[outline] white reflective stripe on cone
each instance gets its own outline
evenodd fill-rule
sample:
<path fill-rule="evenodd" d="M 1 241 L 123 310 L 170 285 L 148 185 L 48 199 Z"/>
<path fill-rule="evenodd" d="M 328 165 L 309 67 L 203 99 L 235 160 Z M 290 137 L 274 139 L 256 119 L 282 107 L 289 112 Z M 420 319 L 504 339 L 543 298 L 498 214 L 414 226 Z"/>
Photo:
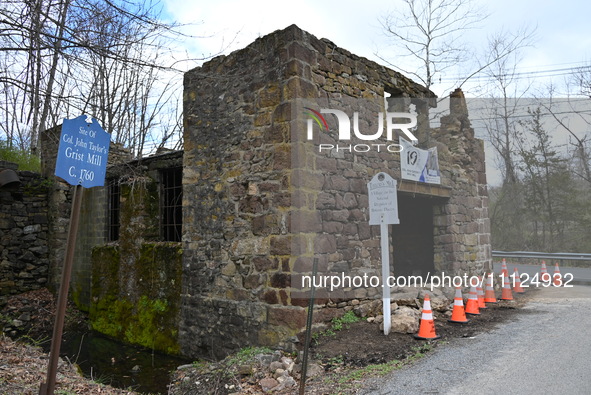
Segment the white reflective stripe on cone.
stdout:
<path fill-rule="evenodd" d="M 431 313 L 423 313 L 421 319 L 424 320 L 433 320 L 433 314 Z"/>

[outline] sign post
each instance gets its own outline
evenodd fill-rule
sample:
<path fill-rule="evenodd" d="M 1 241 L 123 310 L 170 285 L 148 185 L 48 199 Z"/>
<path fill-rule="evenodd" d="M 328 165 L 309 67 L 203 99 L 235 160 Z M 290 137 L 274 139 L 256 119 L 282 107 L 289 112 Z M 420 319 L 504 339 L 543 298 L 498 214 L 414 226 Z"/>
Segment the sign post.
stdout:
<path fill-rule="evenodd" d="M 388 335 L 391 327 L 390 295 L 390 287 L 388 283 L 388 278 L 390 274 L 390 263 L 389 244 L 388 225 L 393 224 L 399 224 L 397 198 L 397 181 L 383 171 L 374 176 L 368 184 L 369 207 L 370 225 L 380 225 L 382 272 L 384 331 L 384 335 Z"/>
<path fill-rule="evenodd" d="M 104 185 L 107 161 L 110 142 L 110 135 L 101 128 L 97 121 L 84 116 L 69 120 L 65 119 L 62 126 L 56 166 L 55 175 L 62 178 L 71 185 L 75 185 L 75 189 L 72 204 L 66 249 L 58 298 L 46 382 L 40 385 L 39 395 L 54 395 L 57 369 L 64 324 L 70 280 L 75 248 L 82 197 L 82 187 L 87 188 Z"/>

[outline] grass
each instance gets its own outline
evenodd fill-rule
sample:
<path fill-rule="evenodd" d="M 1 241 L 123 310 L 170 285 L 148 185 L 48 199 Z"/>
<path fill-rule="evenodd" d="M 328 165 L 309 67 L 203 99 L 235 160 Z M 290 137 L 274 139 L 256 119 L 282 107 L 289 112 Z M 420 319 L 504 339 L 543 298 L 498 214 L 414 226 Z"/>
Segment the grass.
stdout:
<path fill-rule="evenodd" d="M 316 344 L 321 336 L 334 336 L 340 330 L 348 328 L 350 324 L 355 323 L 361 321 L 361 319 L 355 315 L 353 311 L 347 311 L 343 316 L 332 319 L 329 328 L 323 331 L 314 333 L 312 336 L 312 339 Z"/>
<path fill-rule="evenodd" d="M 33 155 L 29 152 L 13 147 L 9 146 L 6 141 L 0 140 L 0 159 L 15 163 L 19 165 L 19 170 L 32 171 L 36 172 L 40 172 L 41 167 L 39 157 Z"/>
<path fill-rule="evenodd" d="M 242 364 L 252 360 L 258 354 L 269 354 L 274 352 L 266 347 L 247 347 L 242 349 L 229 359 L 228 362 L 231 365 Z"/>

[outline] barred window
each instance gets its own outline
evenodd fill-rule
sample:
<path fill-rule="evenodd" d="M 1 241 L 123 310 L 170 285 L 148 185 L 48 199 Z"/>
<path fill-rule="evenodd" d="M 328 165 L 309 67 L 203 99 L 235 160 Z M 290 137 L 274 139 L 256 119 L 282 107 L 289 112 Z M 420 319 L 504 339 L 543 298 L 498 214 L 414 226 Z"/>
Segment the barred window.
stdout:
<path fill-rule="evenodd" d="M 182 167 L 169 169 L 161 170 L 161 232 L 163 240 L 168 241 L 181 241 L 182 227 Z"/>
<path fill-rule="evenodd" d="M 107 184 L 108 196 L 108 223 L 107 236 L 109 241 L 115 241 L 119 239 L 120 223 L 120 187 L 118 179 L 110 179 Z"/>

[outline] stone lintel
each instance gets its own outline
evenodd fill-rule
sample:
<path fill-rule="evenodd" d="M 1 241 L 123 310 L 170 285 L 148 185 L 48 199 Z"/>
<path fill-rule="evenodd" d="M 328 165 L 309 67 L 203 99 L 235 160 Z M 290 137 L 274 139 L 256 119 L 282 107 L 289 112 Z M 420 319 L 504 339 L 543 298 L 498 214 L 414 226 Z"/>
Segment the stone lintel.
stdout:
<path fill-rule="evenodd" d="M 400 180 L 398 190 L 400 192 L 412 194 L 417 194 L 427 196 L 427 197 L 447 199 L 451 197 L 452 188 L 444 186 L 432 184 L 422 183 L 414 181 L 408 180 Z"/>

